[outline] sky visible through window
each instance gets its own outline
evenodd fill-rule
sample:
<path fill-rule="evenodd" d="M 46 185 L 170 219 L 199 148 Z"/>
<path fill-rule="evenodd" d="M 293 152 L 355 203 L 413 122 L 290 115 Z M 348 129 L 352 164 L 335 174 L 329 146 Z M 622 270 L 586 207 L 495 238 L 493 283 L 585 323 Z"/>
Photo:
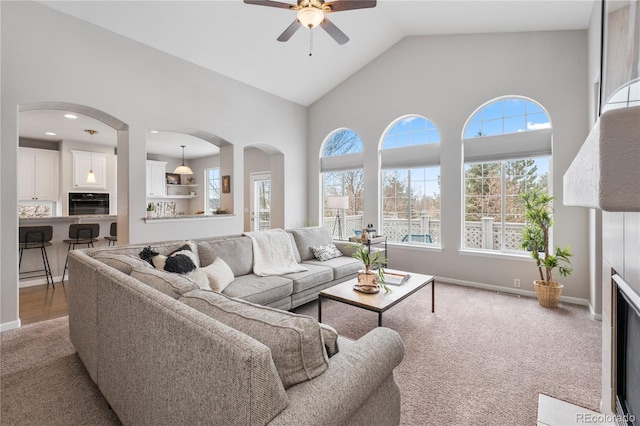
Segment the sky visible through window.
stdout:
<path fill-rule="evenodd" d="M 432 122 L 420 116 L 412 116 L 402 119 L 391 128 L 384 139 L 382 148 L 385 149 L 412 146 L 433 143 L 440 143 L 440 135 L 438 130 Z"/>
<path fill-rule="evenodd" d="M 464 135 L 464 139 L 482 136 L 491 136 L 503 134 L 524 132 L 551 128 L 551 124 L 547 115 L 542 108 L 532 102 L 522 99 L 504 99 L 490 104 L 478 111 L 472 118 L 465 129 Z"/>

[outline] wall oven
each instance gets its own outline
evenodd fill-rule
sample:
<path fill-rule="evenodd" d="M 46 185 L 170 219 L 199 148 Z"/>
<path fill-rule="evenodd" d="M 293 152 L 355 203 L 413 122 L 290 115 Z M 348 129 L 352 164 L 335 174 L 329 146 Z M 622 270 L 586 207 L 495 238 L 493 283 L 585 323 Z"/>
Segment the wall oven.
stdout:
<path fill-rule="evenodd" d="M 105 193 L 69 192 L 69 216 L 78 215 L 109 215 L 109 203 L 110 193 Z"/>

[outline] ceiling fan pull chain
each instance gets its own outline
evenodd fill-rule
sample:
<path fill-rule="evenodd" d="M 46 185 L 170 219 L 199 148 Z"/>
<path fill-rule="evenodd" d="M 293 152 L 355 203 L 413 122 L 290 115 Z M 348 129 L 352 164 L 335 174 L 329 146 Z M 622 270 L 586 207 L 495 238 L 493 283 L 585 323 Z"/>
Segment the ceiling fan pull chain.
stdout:
<path fill-rule="evenodd" d="M 310 27 L 309 32 L 310 30 L 310 49 L 309 56 L 312 56 L 313 46 L 313 31 Z"/>

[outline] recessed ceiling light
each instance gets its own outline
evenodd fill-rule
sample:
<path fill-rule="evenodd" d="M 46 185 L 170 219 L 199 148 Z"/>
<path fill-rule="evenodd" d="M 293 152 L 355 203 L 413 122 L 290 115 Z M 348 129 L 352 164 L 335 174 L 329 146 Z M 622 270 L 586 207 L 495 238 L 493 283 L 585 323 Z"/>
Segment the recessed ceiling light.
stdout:
<path fill-rule="evenodd" d="M 76 115 L 72 114 L 65 114 L 64 117 L 70 119 L 77 119 L 78 117 Z"/>
<path fill-rule="evenodd" d="M 156 134 L 160 132 L 156 130 L 155 130 L 151 130 L 150 133 L 152 134 Z"/>
<path fill-rule="evenodd" d="M 45 135 L 52 136 L 56 136 L 56 133 L 52 132 L 45 132 Z"/>

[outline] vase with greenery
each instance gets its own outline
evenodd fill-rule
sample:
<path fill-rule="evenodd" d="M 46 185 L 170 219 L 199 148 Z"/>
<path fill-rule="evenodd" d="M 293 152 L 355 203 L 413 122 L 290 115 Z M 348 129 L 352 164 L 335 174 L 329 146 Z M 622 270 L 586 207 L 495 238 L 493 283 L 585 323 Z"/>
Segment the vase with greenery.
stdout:
<path fill-rule="evenodd" d="M 544 307 L 556 307 L 562 291 L 563 285 L 559 283 L 554 272 L 557 268 L 558 275 L 565 277 L 571 274 L 572 270 L 569 266 L 572 254 L 568 246 L 564 248 L 557 247 L 552 251 L 550 247 L 550 230 L 553 225 L 552 215 L 553 211 L 551 203 L 554 198 L 537 190 L 530 190 L 520 195 L 524 204 L 526 225 L 522 232 L 523 239 L 521 247 L 530 252 L 536 263 L 540 279 L 534 282 L 539 302 Z"/>
<path fill-rule="evenodd" d="M 361 243 L 351 244 L 347 245 L 354 250 L 352 257 L 361 260 L 365 266 L 364 274 L 368 276 L 373 276 L 372 278 L 367 280 L 366 282 L 370 282 L 375 286 L 380 286 L 387 292 L 391 292 L 390 288 L 385 284 L 384 267 L 387 262 L 385 255 L 382 251 L 370 251 L 369 247 Z M 373 271 L 374 268 L 378 268 L 376 272 Z"/>
<path fill-rule="evenodd" d="M 147 217 L 152 217 L 153 215 L 154 209 L 155 211 L 153 203 L 148 203 L 147 210 L 146 208 L 147 213 Z"/>

